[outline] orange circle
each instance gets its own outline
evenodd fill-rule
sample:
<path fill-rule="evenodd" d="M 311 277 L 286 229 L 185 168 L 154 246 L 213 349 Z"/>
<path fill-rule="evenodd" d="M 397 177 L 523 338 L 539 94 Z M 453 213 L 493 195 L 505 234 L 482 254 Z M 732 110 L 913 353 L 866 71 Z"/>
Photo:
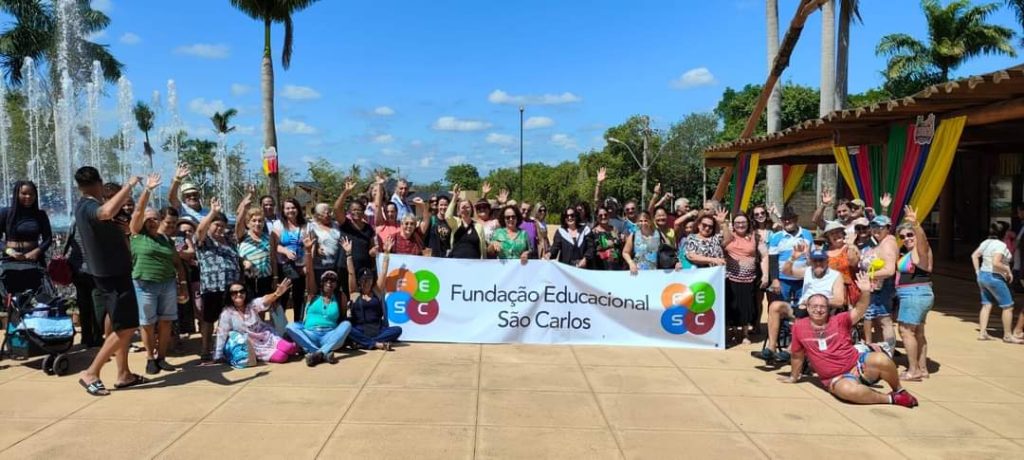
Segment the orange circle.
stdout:
<path fill-rule="evenodd" d="M 663 291 L 661 298 L 664 308 L 669 308 L 682 306 L 687 307 L 693 303 L 693 293 L 686 285 L 679 283 L 671 283 Z"/>
<path fill-rule="evenodd" d="M 413 272 L 406 268 L 399 268 L 389 272 L 385 280 L 385 288 L 386 292 L 392 292 L 401 291 L 413 294 L 416 288 L 416 277 Z"/>

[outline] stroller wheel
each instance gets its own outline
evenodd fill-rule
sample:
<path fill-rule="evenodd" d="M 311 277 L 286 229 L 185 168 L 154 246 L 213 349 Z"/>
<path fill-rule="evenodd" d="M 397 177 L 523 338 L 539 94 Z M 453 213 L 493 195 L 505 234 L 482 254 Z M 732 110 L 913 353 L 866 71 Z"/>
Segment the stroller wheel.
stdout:
<path fill-rule="evenodd" d="M 58 354 L 54 359 L 52 365 L 52 371 L 54 375 L 61 376 L 67 374 L 69 367 L 69 362 L 68 357 L 64 354 Z"/>
<path fill-rule="evenodd" d="M 54 363 L 56 356 L 54 355 L 47 355 L 44 359 L 42 363 L 42 370 L 48 375 L 54 375 Z"/>

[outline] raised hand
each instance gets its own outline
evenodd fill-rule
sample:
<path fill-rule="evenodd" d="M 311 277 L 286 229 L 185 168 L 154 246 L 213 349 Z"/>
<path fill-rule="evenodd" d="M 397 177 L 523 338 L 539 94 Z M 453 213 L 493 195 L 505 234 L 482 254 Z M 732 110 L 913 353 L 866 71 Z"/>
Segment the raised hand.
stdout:
<path fill-rule="evenodd" d="M 821 200 L 822 204 L 828 206 L 826 205 L 831 205 L 834 199 L 834 195 L 832 191 L 828 189 L 824 189 L 822 193 Z"/>
<path fill-rule="evenodd" d="M 796 243 L 793 247 L 791 258 L 793 259 L 797 259 L 801 257 L 809 251 L 808 245 L 807 245 L 806 241 L 801 241 Z"/>
<path fill-rule="evenodd" d="M 251 205 L 254 194 L 254 188 L 251 184 L 247 188 L 247 192 L 239 204 L 238 208 L 241 210 L 247 209 Z"/>
<path fill-rule="evenodd" d="M 872 291 L 872 284 L 870 276 L 864 271 L 859 271 L 856 277 L 856 284 L 859 289 L 864 293 L 868 293 Z"/>
<path fill-rule="evenodd" d="M 597 176 L 597 183 L 601 183 L 605 181 L 607 176 L 607 172 L 605 167 L 601 167 L 598 171 Z"/>
<path fill-rule="evenodd" d="M 423 199 L 420 197 L 415 197 L 414 199 L 413 197 L 412 203 L 419 205 L 424 203 Z"/>
<path fill-rule="evenodd" d="M 719 207 L 716 211 L 715 215 L 716 221 L 720 224 L 727 222 L 729 211 L 723 207 Z"/>
<path fill-rule="evenodd" d="M 215 197 L 211 199 L 210 204 L 211 212 L 215 213 L 222 212 L 223 208 L 223 205 L 219 197 Z"/>
<path fill-rule="evenodd" d="M 344 237 L 341 237 L 340 242 L 342 249 L 344 250 L 347 255 L 351 256 L 352 245 L 352 241 L 347 237 L 342 236 Z"/>
<path fill-rule="evenodd" d="M 190 173 L 190 167 L 186 164 L 183 163 L 179 165 L 178 164 L 175 175 L 175 178 L 180 180 L 186 178 Z"/>
<path fill-rule="evenodd" d="M 278 285 L 274 293 L 279 297 L 287 293 L 291 286 L 292 282 L 290 278 L 284 277 L 284 279 L 278 283 Z"/>
<path fill-rule="evenodd" d="M 501 189 L 498 194 L 497 196 L 497 200 L 499 203 L 503 203 L 507 202 L 509 194 L 509 191 L 506 189 Z"/>
<path fill-rule="evenodd" d="M 132 188 L 136 185 L 142 182 L 142 177 L 138 176 L 133 176 L 128 179 L 126 186 L 129 188 Z"/>
<path fill-rule="evenodd" d="M 657 182 L 655 186 L 653 192 L 655 195 L 659 195 L 661 192 L 662 187 L 660 182 Z"/>
<path fill-rule="evenodd" d="M 775 216 L 776 218 L 780 215 L 778 211 L 778 209 L 775 204 L 773 204 L 769 206 L 767 210 L 769 214 L 769 216 Z"/>
<path fill-rule="evenodd" d="M 344 184 L 344 192 L 349 193 L 351 193 L 356 187 L 356 182 L 350 179 L 347 179 Z"/>
<path fill-rule="evenodd" d="M 451 193 L 451 199 L 454 204 L 458 199 L 459 195 L 461 192 L 461 188 L 459 184 L 455 183 L 452 188 Z"/>
<path fill-rule="evenodd" d="M 317 240 L 315 234 L 309 231 L 303 239 L 303 246 L 308 253 L 313 247 L 316 243 Z"/>
<path fill-rule="evenodd" d="M 916 211 L 912 206 L 906 205 L 904 209 L 904 220 L 912 224 L 917 224 L 918 221 Z"/>
<path fill-rule="evenodd" d="M 492 191 L 492 187 L 489 183 L 485 181 L 481 186 L 481 188 L 482 198 L 486 198 L 487 195 Z"/>
<path fill-rule="evenodd" d="M 381 186 L 383 186 L 386 182 L 386 178 L 381 173 L 377 172 L 374 179 L 376 185 Z"/>
<path fill-rule="evenodd" d="M 885 193 L 880 199 L 880 203 L 881 207 L 885 208 L 889 208 L 889 207 L 892 203 L 892 197 L 890 193 Z"/>
<path fill-rule="evenodd" d="M 385 241 L 384 242 L 383 248 L 385 253 L 390 254 L 394 246 L 395 242 L 395 238 L 396 237 L 392 236 Z"/>
<path fill-rule="evenodd" d="M 161 180 L 161 176 L 156 173 L 152 173 L 148 176 L 146 184 L 146 189 L 153 190 L 159 187 Z"/>

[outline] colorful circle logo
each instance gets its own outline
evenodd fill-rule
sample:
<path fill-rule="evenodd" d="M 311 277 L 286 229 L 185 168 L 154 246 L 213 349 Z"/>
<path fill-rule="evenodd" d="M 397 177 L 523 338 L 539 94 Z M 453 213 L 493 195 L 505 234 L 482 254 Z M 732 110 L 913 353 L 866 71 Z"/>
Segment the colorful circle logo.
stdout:
<path fill-rule="evenodd" d="M 664 288 L 661 297 L 662 304 L 665 309 L 661 317 L 661 326 L 667 332 L 674 335 L 681 335 L 689 332 L 695 335 L 703 335 L 709 332 L 714 326 L 716 318 L 712 309 L 716 299 L 716 294 L 713 287 L 708 282 L 696 282 L 689 286 L 681 283 L 671 283 Z"/>
<path fill-rule="evenodd" d="M 435 274 L 427 270 L 412 271 L 404 267 L 389 272 L 385 279 L 385 287 L 388 293 L 386 299 L 389 322 L 396 324 L 402 324 L 410 321 L 422 325 L 428 324 L 435 320 L 439 314 L 440 306 L 436 298 L 440 290 L 440 281 Z"/>

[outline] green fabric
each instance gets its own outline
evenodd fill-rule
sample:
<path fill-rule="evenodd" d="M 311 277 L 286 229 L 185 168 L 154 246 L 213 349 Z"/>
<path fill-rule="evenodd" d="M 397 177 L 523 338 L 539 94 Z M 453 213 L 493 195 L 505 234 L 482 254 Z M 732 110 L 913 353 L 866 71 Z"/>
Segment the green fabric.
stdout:
<path fill-rule="evenodd" d="M 880 200 L 884 193 L 884 168 L 886 152 L 885 145 L 871 145 L 869 148 L 869 163 L 871 171 L 871 178 L 873 203 L 866 203 L 866 205 L 880 210 Z"/>
<path fill-rule="evenodd" d="M 334 298 L 327 306 L 323 305 L 323 296 L 317 296 L 306 308 L 304 320 L 304 326 L 306 329 L 321 328 L 335 328 L 339 325 L 340 311 L 337 303 Z"/>
<path fill-rule="evenodd" d="M 895 197 L 899 183 L 901 164 L 902 166 L 906 152 L 907 132 L 907 126 L 902 124 L 895 124 L 891 126 L 887 149 L 888 155 L 885 165 L 885 186 L 882 193 L 890 193 Z"/>
<path fill-rule="evenodd" d="M 506 227 L 500 227 L 492 235 L 491 243 L 499 243 L 500 248 L 496 256 L 499 259 L 519 259 L 522 253 L 529 251 L 529 246 L 526 232 L 521 230 L 517 231 L 515 239 L 511 238 Z"/>
<path fill-rule="evenodd" d="M 176 272 L 174 264 L 174 257 L 176 252 L 174 244 L 168 237 L 161 235 L 154 237 L 143 234 L 131 235 L 130 242 L 133 264 L 132 277 L 137 280 L 153 282 L 162 282 L 176 278 Z"/>

